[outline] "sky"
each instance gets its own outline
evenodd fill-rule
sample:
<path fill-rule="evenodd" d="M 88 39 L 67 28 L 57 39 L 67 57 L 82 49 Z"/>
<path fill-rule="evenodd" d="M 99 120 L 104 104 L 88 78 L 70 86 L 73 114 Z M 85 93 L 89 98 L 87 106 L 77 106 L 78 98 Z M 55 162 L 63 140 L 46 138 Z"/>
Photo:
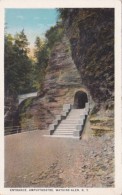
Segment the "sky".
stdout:
<path fill-rule="evenodd" d="M 55 25 L 58 18 L 58 14 L 56 10 L 57 9 L 10 9 L 10 8 L 5 10 L 5 22 L 7 26 L 7 33 L 11 33 L 13 35 L 17 33 L 18 31 L 18 33 L 24 29 L 25 34 L 26 34 L 31 46 L 33 46 L 35 41 L 36 36 L 44 37 L 45 33 L 50 27 Z"/>

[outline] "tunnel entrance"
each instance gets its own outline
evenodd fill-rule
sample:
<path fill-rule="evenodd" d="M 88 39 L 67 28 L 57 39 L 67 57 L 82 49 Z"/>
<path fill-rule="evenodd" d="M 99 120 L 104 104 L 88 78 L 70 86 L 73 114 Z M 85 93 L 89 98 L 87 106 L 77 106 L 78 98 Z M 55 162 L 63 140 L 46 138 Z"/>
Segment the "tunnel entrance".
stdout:
<path fill-rule="evenodd" d="M 80 109 L 85 108 L 85 103 L 89 102 L 88 101 L 88 99 L 87 94 L 83 91 L 78 91 L 75 93 L 74 102 L 74 108 L 76 109 Z"/>

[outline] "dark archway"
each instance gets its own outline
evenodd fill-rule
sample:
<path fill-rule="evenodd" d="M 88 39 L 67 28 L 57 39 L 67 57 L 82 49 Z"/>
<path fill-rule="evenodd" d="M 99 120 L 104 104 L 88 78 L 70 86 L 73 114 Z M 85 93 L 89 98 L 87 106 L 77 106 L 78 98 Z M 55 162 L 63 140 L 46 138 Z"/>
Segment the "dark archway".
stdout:
<path fill-rule="evenodd" d="M 88 98 L 86 93 L 82 91 L 79 91 L 75 93 L 74 102 L 74 108 L 79 109 L 85 108 L 85 103 L 89 102 L 88 101 Z"/>

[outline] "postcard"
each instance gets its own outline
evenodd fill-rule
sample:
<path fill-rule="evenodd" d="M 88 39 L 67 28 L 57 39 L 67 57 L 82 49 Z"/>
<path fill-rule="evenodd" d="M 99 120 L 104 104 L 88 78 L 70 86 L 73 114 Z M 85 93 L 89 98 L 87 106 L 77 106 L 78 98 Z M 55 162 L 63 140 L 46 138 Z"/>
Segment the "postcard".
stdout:
<path fill-rule="evenodd" d="M 111 194 L 122 195 L 122 176 L 121 172 L 122 168 L 122 128 L 121 124 L 122 94 L 122 66 L 121 56 L 122 52 L 121 31 L 121 1 L 117 0 L 103 1 L 96 0 L 78 1 L 72 2 L 68 0 L 66 2 L 53 0 L 38 1 L 0 0 L 0 10 L 1 14 L 0 21 L 0 52 L 1 66 L 0 89 L 1 129 L 0 134 L 1 152 L 0 165 L 1 169 L 0 178 L 0 195 L 19 194 L 52 194 L 56 193 L 71 194 L 92 194 L 96 195 Z"/>

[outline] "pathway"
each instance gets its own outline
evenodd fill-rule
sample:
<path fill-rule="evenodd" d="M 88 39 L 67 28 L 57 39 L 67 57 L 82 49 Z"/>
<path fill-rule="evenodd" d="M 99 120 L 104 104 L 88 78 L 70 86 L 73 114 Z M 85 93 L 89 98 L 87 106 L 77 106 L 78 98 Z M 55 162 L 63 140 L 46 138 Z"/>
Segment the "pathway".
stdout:
<path fill-rule="evenodd" d="M 113 187 L 114 185 L 114 140 L 112 136 L 107 135 L 100 137 L 93 137 L 86 139 L 79 140 L 75 139 L 70 139 L 44 137 L 45 131 L 35 131 L 12 135 L 5 136 L 5 187 Z"/>

